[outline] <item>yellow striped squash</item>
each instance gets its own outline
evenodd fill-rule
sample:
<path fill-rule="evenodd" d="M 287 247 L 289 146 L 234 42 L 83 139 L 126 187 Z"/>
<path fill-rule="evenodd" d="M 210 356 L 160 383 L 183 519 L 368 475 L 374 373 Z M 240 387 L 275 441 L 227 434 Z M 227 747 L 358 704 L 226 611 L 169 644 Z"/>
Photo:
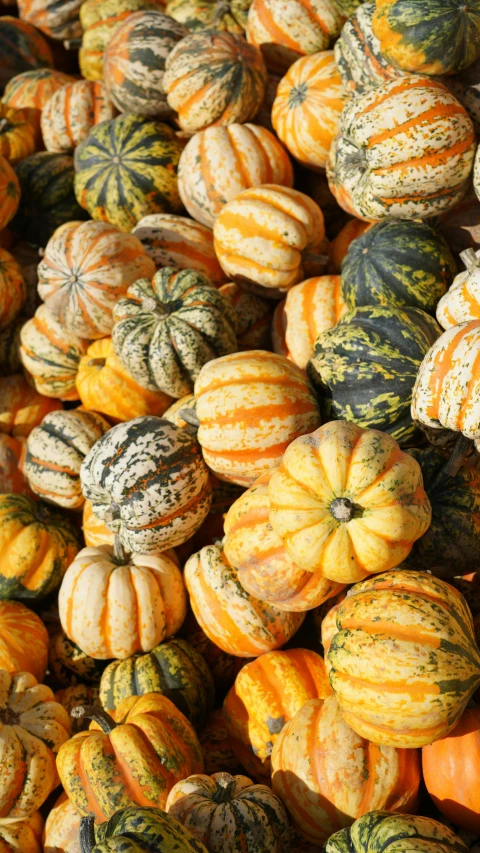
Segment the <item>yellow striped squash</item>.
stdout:
<path fill-rule="evenodd" d="M 4 845 L 5 853 L 42 853 L 43 848 L 42 842 L 44 822 L 40 811 L 37 811 L 27 817 L 22 819 L 6 819 L 0 820 L 0 843 Z"/>
<path fill-rule="evenodd" d="M 472 320 L 480 320 L 480 261 L 475 250 L 471 248 L 463 251 L 460 256 L 467 269 L 456 276 L 448 291 L 438 302 L 436 314 L 439 323 L 444 329 L 448 329 L 458 324 Z"/>
<path fill-rule="evenodd" d="M 44 849 L 46 853 L 81 853 L 79 833 L 81 816 L 64 792 L 58 798 L 49 812 L 45 822 Z"/>
<path fill-rule="evenodd" d="M 41 127 L 44 144 L 47 150 L 52 151 L 70 153 L 80 143 L 86 139 L 92 126 L 115 117 L 116 111 L 108 96 L 106 89 L 103 83 L 84 80 L 77 80 L 63 86 L 52 94 L 42 110 L 41 119 Z"/>
<path fill-rule="evenodd" d="M 443 824 L 429 818 L 406 815 L 393 815 L 386 811 L 373 811 L 357 819 L 352 827 L 341 830 L 333 835 L 325 845 L 325 853 L 365 853 L 389 853 L 393 850 L 403 853 L 419 847 L 426 853 L 466 853 L 467 846 L 454 832 Z"/>

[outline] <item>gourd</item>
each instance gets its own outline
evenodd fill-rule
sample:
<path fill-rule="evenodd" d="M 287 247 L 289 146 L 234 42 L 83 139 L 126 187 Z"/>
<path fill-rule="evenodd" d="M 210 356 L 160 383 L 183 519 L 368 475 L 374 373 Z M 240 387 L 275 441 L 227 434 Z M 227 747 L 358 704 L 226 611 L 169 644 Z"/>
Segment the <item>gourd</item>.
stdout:
<path fill-rule="evenodd" d="M 45 67 L 53 67 L 53 57 L 49 46 L 39 31 L 29 23 L 5 14 L 0 20 L 0 48 L 2 56 L 2 68 L 0 74 L 0 90 L 3 94 L 5 87 L 14 76 L 29 69 L 33 69 Z"/>
<path fill-rule="evenodd" d="M 89 500 L 85 500 L 83 510 L 82 523 L 83 533 L 85 540 L 85 544 L 90 547 L 98 547 L 99 545 L 108 544 L 113 546 L 115 535 L 102 521 L 95 516 L 92 509 L 92 504 Z"/>
<path fill-rule="evenodd" d="M 0 433 L 6 433 L 14 437 L 27 437 L 35 426 L 39 425 L 45 415 L 50 412 L 64 408 L 59 400 L 49 398 L 40 394 L 32 388 L 21 374 L 15 374 L 0 379 Z"/>
<path fill-rule="evenodd" d="M 20 602 L 9 600 L 0 600 L 0 669 L 10 673 L 27 672 L 41 682 L 46 674 L 48 653 L 48 633 L 46 627 L 37 614 L 32 611 Z"/>
<path fill-rule="evenodd" d="M 245 660 L 224 651 L 210 639 L 202 629 L 195 618 L 190 606 L 185 621 L 182 626 L 181 635 L 202 657 L 206 662 L 213 676 L 217 695 L 223 695 L 232 685 L 238 673 L 244 664 Z"/>
<path fill-rule="evenodd" d="M 433 819 L 408 815 L 394 815 L 384 811 L 372 811 L 357 819 L 351 827 L 343 829 L 331 836 L 325 846 L 326 853 L 343 853 L 347 849 L 355 853 L 377 853 L 381 849 L 387 853 L 391 853 L 392 848 L 401 853 L 411 850 L 413 845 L 420 844 L 425 853 L 464 853 L 468 849 L 461 839 L 450 829 Z"/>
<path fill-rule="evenodd" d="M 4 853 L 42 853 L 43 849 L 42 844 L 42 835 L 44 822 L 41 813 L 37 811 L 25 818 L 17 820 L 12 820 L 8 819 L 0 820 L 0 840 Z"/>
<path fill-rule="evenodd" d="M 45 148 L 50 151 L 69 153 L 88 137 L 91 127 L 101 122 L 113 119 L 116 113 L 115 109 L 109 98 L 105 87 L 103 83 L 84 80 L 78 80 L 66 84 L 52 94 L 42 110 L 41 121 L 41 127 Z"/>
<path fill-rule="evenodd" d="M 102 673 L 106 664 L 104 660 L 97 660 L 89 656 L 67 637 L 61 629 L 53 632 L 50 637 L 48 652 L 48 661 L 49 669 L 56 681 L 63 687 L 75 686 L 79 684 L 98 685 Z"/>
<path fill-rule="evenodd" d="M 157 808 L 130 807 L 117 810 L 107 822 L 103 823 L 94 834 L 92 817 L 82 818 L 80 834 L 83 853 L 121 853 L 129 848 L 152 853 L 161 849 L 167 853 L 175 851 L 182 853 L 208 853 L 207 848 L 186 831 L 179 821 Z"/>
<path fill-rule="evenodd" d="M 221 708 L 211 712 L 208 716 L 204 726 L 199 732 L 198 736 L 204 759 L 206 775 L 220 772 L 237 773 L 240 769 L 239 763 L 231 748 L 231 740 Z"/>
<path fill-rule="evenodd" d="M 81 853 L 79 832 L 81 817 L 65 793 L 62 793 L 56 801 L 46 818 L 44 836 L 45 853 L 58 853 L 58 849 L 63 853 Z"/>
<path fill-rule="evenodd" d="M 0 247 L 0 329 L 5 329 L 14 322 L 24 306 L 27 296 L 27 287 L 20 268 L 18 264 L 10 253 L 4 249 Z"/>
<path fill-rule="evenodd" d="M 103 81 L 103 65 L 105 51 L 115 32 L 132 13 L 142 9 L 158 10 L 159 6 L 158 0 L 84 0 L 80 9 L 80 20 L 83 31 L 82 41 L 79 51 L 79 63 L 82 76 L 88 81 Z"/>
<path fill-rule="evenodd" d="M 21 369 L 22 364 L 20 358 L 20 335 L 24 320 L 20 316 L 13 325 L 0 331 L 0 376 L 12 375 L 18 373 Z"/>
<path fill-rule="evenodd" d="M 74 81 L 71 76 L 63 72 L 44 67 L 31 70 L 26 70 L 16 74 L 6 85 L 2 103 L 14 108 L 22 109 L 35 128 L 37 146 L 42 146 L 41 121 L 41 113 L 49 99 L 56 91 L 65 85 Z"/>
<path fill-rule="evenodd" d="M 405 72 L 389 63 L 382 53 L 380 43 L 373 30 L 373 19 L 376 7 L 374 2 L 366 2 L 359 6 L 351 17 L 345 23 L 334 48 L 335 59 L 339 74 L 345 88 L 355 96 L 362 95 L 389 81 L 399 80 L 405 76 Z"/>
<path fill-rule="evenodd" d="M 52 0 L 45 2 L 41 0 L 19 0 L 18 6 L 21 18 L 38 28 L 44 34 L 56 40 L 75 39 L 80 36 L 82 32 L 78 16 L 81 0 L 66 0 L 60 6 Z"/>
<path fill-rule="evenodd" d="M 448 292 L 444 294 L 438 303 L 436 313 L 437 319 L 444 330 L 448 329 L 461 323 L 480 319 L 480 264 L 477 256 L 477 252 L 470 248 L 460 252 L 461 259 L 465 265 L 466 270 L 459 273 L 454 279 Z"/>
<path fill-rule="evenodd" d="M 334 4 L 342 16 L 349 18 L 356 10 L 366 0 L 334 0 Z"/>
<path fill-rule="evenodd" d="M 219 3 L 214 0 L 168 0 L 166 7 L 166 13 L 187 27 L 191 31 L 203 30 L 212 26 L 220 30 L 225 30 L 242 35 L 246 27 L 248 12 L 252 0 L 229 0 L 228 5 Z"/>
<path fill-rule="evenodd" d="M 227 298 L 232 304 L 234 309 L 235 329 L 239 351 L 262 349 L 271 349 L 271 337 L 272 305 L 271 301 L 244 290 L 238 285 L 230 281 L 219 288 L 221 294 Z"/>
<path fill-rule="evenodd" d="M 20 185 L 17 176 L 12 167 L 6 158 L 0 155 L 0 230 L 4 229 L 16 214 L 20 200 Z"/>
<path fill-rule="evenodd" d="M 340 274 L 342 270 L 342 264 L 347 254 L 352 241 L 359 237 L 369 228 L 373 227 L 371 224 L 354 218 L 350 218 L 341 229 L 336 236 L 331 242 L 329 248 L 329 255 L 328 272 L 331 274 Z"/>
<path fill-rule="evenodd" d="M 1 103 L 0 106 L 0 155 L 6 158 L 10 163 L 14 164 L 35 152 L 35 129 L 32 123 L 31 124 L 25 111 L 13 108 L 6 104 Z"/>
<path fill-rule="evenodd" d="M 396 567 L 408 556 L 413 544 L 428 529 L 431 518 L 431 507 L 424 488 L 420 466 L 411 456 L 402 452 L 392 437 L 374 430 L 364 430 L 357 425 L 341 421 L 332 421 L 309 435 L 300 437 L 290 444 L 278 469 L 272 473 L 269 485 L 270 510 L 269 517 L 272 527 L 281 538 L 288 554 L 297 565 L 310 571 L 321 569 L 325 577 L 340 583 L 350 583 L 361 580 L 371 573 L 383 572 Z"/>

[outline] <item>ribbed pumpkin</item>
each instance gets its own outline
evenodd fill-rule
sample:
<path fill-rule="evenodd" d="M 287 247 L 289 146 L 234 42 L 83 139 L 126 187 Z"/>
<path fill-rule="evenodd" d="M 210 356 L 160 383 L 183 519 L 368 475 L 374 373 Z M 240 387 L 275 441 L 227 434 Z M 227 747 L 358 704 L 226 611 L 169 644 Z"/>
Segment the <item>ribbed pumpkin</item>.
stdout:
<path fill-rule="evenodd" d="M 0 570 L 0 599 L 14 598 L 27 601 L 43 598 L 58 587 L 63 575 L 79 549 L 78 535 L 68 519 L 59 513 L 21 494 L 2 494 L 0 498 L 0 547 L 2 555 Z"/>
<path fill-rule="evenodd" d="M 171 266 L 157 271 L 151 282 L 146 278 L 139 279 L 128 290 L 126 297 L 119 300 L 114 309 L 115 324 L 112 335 L 115 352 L 127 371 L 141 386 L 152 391 L 159 390 L 177 399 L 191 392 L 204 364 L 221 356 L 237 351 L 234 314 L 231 303 L 214 287 L 206 276 L 194 270 L 177 270 Z"/>
<path fill-rule="evenodd" d="M 80 19 L 83 31 L 82 42 L 79 52 L 79 63 L 82 76 L 88 81 L 103 81 L 103 63 L 105 50 L 110 42 L 113 35 L 129 15 L 139 10 L 146 9 L 159 9 L 158 0 L 84 0 L 80 9 Z"/>
<path fill-rule="evenodd" d="M 339 133 L 331 146 L 327 173 L 331 189 L 341 207 L 350 214 L 365 220 L 380 220 L 388 216 L 407 218 L 427 218 L 452 208 L 463 197 L 472 168 L 475 135 L 471 120 L 464 108 L 441 83 L 417 74 L 383 84 L 376 89 L 350 101 L 342 113 Z M 395 112 L 395 128 L 391 127 L 390 116 Z"/>
<path fill-rule="evenodd" d="M 217 286 L 226 282 L 226 277 L 217 260 L 213 243 L 213 235 L 210 229 L 201 224 L 186 217 L 169 214 L 152 214 L 142 218 L 135 227 L 132 232 L 141 242 L 147 255 L 153 260 L 157 268 L 170 267 L 195 270 L 207 276 L 211 282 Z"/>
<path fill-rule="evenodd" d="M 424 489 L 420 466 L 412 457 L 402 451 L 392 437 L 374 430 L 363 430 L 359 426 L 343 421 L 335 421 L 324 425 L 314 433 L 298 438 L 288 446 L 280 466 L 272 475 L 269 485 L 270 509 L 269 518 L 273 528 L 282 539 L 288 554 L 300 567 L 313 571 L 321 569 L 326 577 L 341 583 L 352 583 L 372 573 L 385 571 L 397 566 L 408 556 L 413 544 L 428 528 L 431 518 L 431 507 Z"/>
<path fill-rule="evenodd" d="M 267 785 L 254 784 L 250 778 L 241 775 L 232 776 L 224 771 L 211 776 L 203 775 L 190 776 L 174 785 L 167 799 L 166 810 L 168 814 L 178 819 L 195 838 L 208 845 L 209 853 L 223 853 L 227 848 L 230 853 L 256 853 L 259 849 L 272 853 L 284 853 L 289 847 L 289 825 L 286 811 L 281 801 Z"/>
<path fill-rule="evenodd" d="M 106 664 L 105 660 L 97 660 L 92 658 L 85 653 L 74 643 L 70 640 L 62 630 L 58 630 L 51 635 L 49 643 L 48 658 L 49 669 L 57 682 L 64 687 L 75 686 L 79 684 L 98 685 L 101 675 Z"/>
<path fill-rule="evenodd" d="M 284 357 L 261 350 L 252 350 L 216 359 L 203 367 L 195 384 L 196 414 L 199 424 L 198 437 L 206 464 L 220 479 L 246 487 L 252 484 L 259 476 L 277 465 L 288 445 L 293 439 L 317 427 L 321 421 L 317 405 L 303 372 Z"/>
<path fill-rule="evenodd" d="M 0 106 L 0 155 L 4 157 L 10 162 L 14 164 L 33 153 L 35 150 L 35 129 L 32 123 L 28 119 L 26 112 L 22 110 L 14 108 L 2 103 Z"/>
<path fill-rule="evenodd" d="M 325 419 L 336 418 L 348 419 L 363 427 L 378 429 L 389 433 L 402 444 L 408 443 L 415 435 L 416 428 L 410 410 L 414 385 L 422 361 L 441 331 L 435 320 L 420 309 L 408 307 L 401 308 L 376 306 L 364 306 L 347 313 L 334 328 L 322 333 L 316 341 L 313 357 L 307 366 L 307 374 L 320 396 Z"/>
<path fill-rule="evenodd" d="M 276 0 L 253 0 L 248 15 L 246 33 L 248 41 L 261 49 L 269 69 L 280 73 L 284 72 L 300 57 L 326 50 L 331 42 L 339 35 L 343 20 L 332 0 L 288 0 L 280 5 Z"/>
<path fill-rule="evenodd" d="M 41 619 L 21 602 L 6 600 L 0 602 L 0 669 L 5 670 L 10 673 L 29 672 L 39 681 L 43 681 L 47 668 L 48 646 L 48 632 Z"/>
<path fill-rule="evenodd" d="M 419 847 L 426 853 L 466 853 L 467 848 L 463 841 L 450 829 L 433 819 L 408 815 L 393 815 L 385 811 L 373 811 L 359 818 L 352 827 L 341 830 L 330 837 L 325 846 L 326 853 L 343 853 L 347 849 L 353 853 L 391 853 L 394 849 L 398 853 L 405 853 Z"/>
<path fill-rule="evenodd" d="M 464 322 L 480 319 L 480 262 L 476 252 L 471 248 L 461 252 L 461 259 L 467 269 L 456 276 L 449 290 L 438 303 L 436 315 L 438 321 L 443 328 L 447 329 Z"/>
<path fill-rule="evenodd" d="M 182 543 L 197 531 L 208 513 L 211 501 L 211 487 L 207 468 L 202 459 L 199 445 L 183 430 L 166 421 L 153 417 L 141 417 L 116 426 L 95 445 L 82 466 L 81 477 L 84 496 L 92 501 L 94 513 L 114 531 L 119 533 L 125 548 L 138 553 L 155 553 Z"/>
<path fill-rule="evenodd" d="M 334 4 L 342 16 L 346 17 L 346 18 L 350 17 L 365 0 L 334 0 Z"/>
<path fill-rule="evenodd" d="M 4 329 L 13 323 L 22 309 L 25 303 L 27 295 L 27 287 L 20 268 L 18 264 L 10 253 L 4 249 L 0 247 L 0 329 Z"/>
<path fill-rule="evenodd" d="M 192 835 L 184 829 L 181 823 L 158 808 L 127 807 L 116 811 L 110 820 L 102 824 L 94 834 L 92 818 L 86 818 L 82 821 L 81 834 L 83 853 L 121 853 L 129 848 L 151 853 L 161 850 L 166 853 L 208 853 L 207 848 L 202 844 L 194 839 Z"/>
<path fill-rule="evenodd" d="M 115 31 L 106 48 L 104 59 L 103 76 L 110 98 L 119 110 L 146 116 L 158 117 L 171 115 L 171 110 L 167 103 L 162 83 L 167 56 L 174 47 L 189 32 L 186 28 L 167 15 L 155 10 L 143 10 L 131 14 Z"/>
<path fill-rule="evenodd" d="M 115 117 L 116 111 L 108 96 L 105 86 L 102 83 L 82 80 L 69 83 L 63 86 L 54 93 L 46 103 L 42 112 L 41 121 L 42 136 L 47 150 L 56 152 L 69 153 L 88 137 L 91 127 L 103 121 L 111 120 Z"/>
<path fill-rule="evenodd" d="M 140 241 L 132 235 L 124 234 L 116 226 L 103 222 L 88 222 L 84 223 L 72 222 L 69 226 L 58 230 L 49 241 L 38 269 L 39 282 L 38 289 L 50 312 L 70 332 L 85 339 L 100 338 L 110 333 L 113 325 L 112 310 L 117 300 L 126 293 L 129 286 L 139 278 L 152 275 L 155 269 L 154 261 L 147 256 Z"/>
<path fill-rule="evenodd" d="M 32 69 L 47 67 L 53 67 L 53 57 L 49 46 L 39 31 L 29 23 L 10 16 L 2 16 L 0 20 L 0 50 L 2 57 L 2 66 L 0 74 L 0 92 L 2 92 L 11 79 L 22 72 Z"/>
<path fill-rule="evenodd" d="M 271 132 L 254 124 L 234 124 L 210 127 L 197 133 L 189 140 L 180 157 L 178 172 L 180 196 L 189 214 L 199 222 L 211 228 L 216 218 L 225 205 L 245 189 L 263 184 L 271 183 L 289 187 L 293 187 L 293 171 L 288 155 Z"/>
<path fill-rule="evenodd" d="M 182 626 L 181 635 L 192 647 L 198 651 L 206 662 L 213 676 L 218 695 L 223 695 L 232 685 L 239 671 L 245 663 L 245 659 L 238 657 L 226 652 L 213 642 L 209 638 L 199 625 L 190 607 L 185 621 Z"/>
<path fill-rule="evenodd" d="M 244 286 L 261 285 L 266 296 L 271 288 L 272 298 L 277 298 L 304 277 L 303 265 L 309 252 L 313 254 L 322 243 L 325 234 L 323 216 L 319 207 L 312 199 L 296 190 L 278 185 L 270 184 L 244 190 L 224 206 L 214 223 L 214 242 L 216 254 L 223 269 L 231 278 Z"/>
<path fill-rule="evenodd" d="M 61 747 L 57 760 L 57 769 L 65 791 L 81 815 L 94 815 L 98 822 L 105 821 L 121 808 L 135 804 L 164 808 L 169 790 L 176 782 L 192 773 L 203 772 L 203 760 L 200 747 L 192 726 L 170 700 L 159 694 L 149 693 L 132 702 L 128 700 L 128 713 L 121 723 L 116 725 L 106 712 L 89 706 L 78 706 L 96 720 L 102 729 L 81 732 Z M 83 783 L 88 778 L 88 787 Z"/>
<path fill-rule="evenodd" d="M 0 785 L 0 817 L 5 818 L 25 818 L 40 807 L 57 782 L 54 755 L 70 735 L 70 722 L 67 712 L 59 703 L 55 702 L 53 692 L 46 686 L 38 683 L 35 677 L 27 672 L 18 672 L 13 675 L 2 669 L 0 673 L 0 734 L 2 742 L 3 770 Z"/>
<path fill-rule="evenodd" d="M 185 565 L 185 581 L 190 597 L 190 602 L 197 621 L 209 639 L 223 650 L 242 658 L 254 657 L 279 648 L 290 639 L 303 622 L 304 614 L 283 612 L 274 606 L 256 599 L 247 593 L 240 584 L 237 573 L 228 563 L 220 545 L 212 545 L 191 556 Z"/>
<path fill-rule="evenodd" d="M 328 252 L 329 257 L 328 268 L 328 272 L 332 274 L 340 274 L 342 269 L 342 262 L 347 255 L 351 242 L 361 235 L 369 228 L 373 225 L 361 220 L 350 218 L 337 234 L 335 238 L 331 241 Z"/>
<path fill-rule="evenodd" d="M 55 693 L 55 700 L 63 706 L 67 712 L 70 718 L 72 735 L 89 728 L 90 722 L 83 718 L 71 718 L 71 710 L 79 705 L 92 704 L 98 704 L 99 698 L 99 688 L 81 684 L 67 687 Z"/>
<path fill-rule="evenodd" d="M 286 723 L 311 699 L 323 699 L 332 692 L 328 680 L 323 659 L 313 651 L 302 649 L 293 649 L 286 651 L 272 651 L 245 665 L 239 673 L 223 704 L 223 711 L 234 752 L 241 764 L 256 777 L 270 779 L 270 758 L 273 746 Z"/>
<path fill-rule="evenodd" d="M 141 218 L 148 214 L 165 212 L 176 213 L 181 211 L 181 202 L 178 194 L 177 167 L 182 145 L 168 125 L 131 114 L 125 114 L 116 119 L 93 126 L 89 135 L 75 150 L 75 190 L 79 203 L 87 210 L 93 219 L 107 221 L 125 231 L 131 231 Z"/>
<path fill-rule="evenodd" d="M 426 223 L 397 219 L 389 219 L 374 225 L 352 242 L 342 266 L 342 295 L 349 309 L 374 304 L 399 307 L 408 306 L 422 309 L 428 313 L 435 315 L 435 310 L 438 302 L 452 282 L 456 272 L 455 260 L 445 240 L 436 230 Z"/>
<path fill-rule="evenodd" d="M 386 746 L 378 746 L 356 734 L 342 718 L 336 699 L 332 696 L 307 701 L 291 721 L 286 724 L 274 745 L 272 756 L 272 783 L 274 791 L 285 803 L 294 826 L 311 842 L 320 845 L 333 833 L 352 823 L 356 818 L 374 809 L 403 812 L 416 811 L 421 774 L 419 752 Z"/>
<path fill-rule="evenodd" d="M 82 528 L 86 546 L 95 547 L 106 544 L 113 546 L 115 535 L 93 512 L 91 501 L 85 499 L 82 518 Z"/>
<path fill-rule="evenodd" d="M 334 48 L 336 65 L 343 84 L 348 91 L 355 95 L 362 95 L 391 80 L 396 80 L 405 76 L 404 72 L 390 64 L 382 54 L 380 44 L 373 31 L 372 24 L 375 11 L 375 2 L 366 2 L 358 8 L 352 16 L 344 25 Z"/>
<path fill-rule="evenodd" d="M 25 378 L 19 374 L 0 378 L 0 433 L 7 433 L 14 437 L 27 437 L 35 426 L 39 425 L 45 415 L 50 412 L 63 408 L 62 402 L 41 395 L 29 385 Z"/>
<path fill-rule="evenodd" d="M 20 184 L 17 176 L 7 159 L 0 155 L 0 230 L 4 229 L 16 214 L 20 200 Z"/>
<path fill-rule="evenodd" d="M 65 634 L 92 658 L 102 660 L 115 659 L 124 660 L 139 651 L 147 652 L 178 631 L 184 619 L 186 611 L 186 594 L 180 570 L 175 560 L 166 554 L 155 556 L 136 554 L 128 557 L 116 546 L 102 545 L 97 548 L 86 548 L 80 551 L 68 568 L 59 590 L 59 614 Z"/>
<path fill-rule="evenodd" d="M 239 350 L 266 349 L 271 350 L 271 334 L 270 330 L 272 318 L 272 310 L 273 306 L 271 301 L 244 290 L 237 284 L 230 282 L 220 286 L 220 293 L 232 303 L 235 313 L 235 330 Z"/>
<path fill-rule="evenodd" d="M 333 51 L 325 51 L 297 60 L 279 83 L 272 109 L 272 123 L 276 132 L 289 151 L 299 162 L 312 169 L 324 169 L 328 159 L 328 152 L 339 125 L 340 115 L 347 100 L 347 95 L 335 64 Z"/>
<path fill-rule="evenodd" d="M 472 616 L 464 599 L 453 587 L 427 573 L 397 570 L 367 580 L 353 588 L 336 613 L 337 632 L 333 637 L 328 654 L 331 667 L 330 680 L 345 720 L 358 734 L 379 744 L 407 748 L 426 745 L 448 734 L 457 723 L 470 697 L 480 682 L 480 653 L 474 640 Z"/>
<path fill-rule="evenodd" d="M 62 793 L 51 808 L 45 821 L 44 844 L 45 853 L 59 853 L 81 853 L 79 834 L 81 817 L 65 793 Z"/>
<path fill-rule="evenodd" d="M 204 758 L 205 768 L 205 773 L 210 774 L 222 772 L 236 773 L 240 771 L 239 763 L 231 748 L 231 739 L 228 733 L 225 719 L 221 709 L 217 709 L 209 714 L 205 724 L 198 734 L 200 744 Z"/>
<path fill-rule="evenodd" d="M 246 26 L 248 10 L 252 0 L 229 0 L 228 7 L 220 6 L 216 0 L 168 0 L 165 12 L 176 20 L 183 24 L 191 31 L 201 30 L 212 27 L 242 35 Z"/>
<path fill-rule="evenodd" d="M 41 112 L 50 98 L 57 90 L 74 80 L 70 75 L 50 68 L 38 68 L 38 69 L 17 73 L 6 86 L 2 102 L 11 107 L 23 109 L 36 130 L 37 145 L 42 146 L 41 121 Z"/>
<path fill-rule="evenodd" d="M 27 495 L 32 497 L 32 493 L 24 476 L 20 469 L 21 459 L 24 452 L 25 439 L 21 438 L 17 439 L 5 434 L 0 433 L 0 494 L 6 493 Z"/>
<path fill-rule="evenodd" d="M 60 4 L 52 0 L 19 0 L 18 5 L 21 18 L 35 26 L 46 35 L 58 40 L 67 39 L 75 39 L 80 36 L 82 31 L 79 20 L 79 10 L 82 0 L 66 0 Z"/>
<path fill-rule="evenodd" d="M 39 426 L 35 427 L 27 438 L 23 470 L 33 492 L 46 502 L 68 509 L 80 510 L 84 502 L 80 482 L 80 468 L 83 461 L 93 446 L 110 428 L 110 424 L 96 412 L 76 410 L 58 410 L 46 415 Z"/>
<path fill-rule="evenodd" d="M 25 818 L 12 820 L 8 819 L 0 820 L 0 842 L 2 845 L 4 853 L 42 853 L 43 848 L 42 843 L 42 835 L 44 823 L 40 812 L 38 811 Z"/>
<path fill-rule="evenodd" d="M 247 44 L 241 36 L 211 28 L 189 35 L 176 45 L 167 57 L 162 85 L 167 96 L 168 105 L 178 114 L 178 121 L 182 130 L 190 134 L 213 125 L 226 125 L 246 122 L 254 117 L 264 97 L 267 76 L 265 67 L 260 51 L 252 45 Z"/>
<path fill-rule="evenodd" d="M 214 684 L 212 675 L 201 654 L 184 640 L 175 638 L 152 649 L 148 654 L 135 656 L 123 661 L 115 661 L 109 664 L 102 675 L 100 686 L 100 701 L 105 710 L 111 712 L 116 710 L 124 699 L 133 696 L 140 696 L 146 693 L 158 693 L 168 697 L 196 728 L 204 724 L 207 715 L 213 706 L 214 694 Z M 186 596 L 182 582 L 182 595 L 185 603 Z M 169 593 L 173 598 L 175 591 L 174 585 Z M 180 580 L 182 574 L 177 569 Z M 179 629 L 177 620 L 175 631 Z M 170 630 L 168 636 L 175 632 Z"/>

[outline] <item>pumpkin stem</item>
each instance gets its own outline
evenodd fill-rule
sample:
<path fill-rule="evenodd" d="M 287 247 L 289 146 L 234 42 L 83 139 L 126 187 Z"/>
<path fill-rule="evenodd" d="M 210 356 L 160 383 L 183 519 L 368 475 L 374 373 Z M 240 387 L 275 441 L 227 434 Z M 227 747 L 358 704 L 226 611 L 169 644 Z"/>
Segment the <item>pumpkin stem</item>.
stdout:
<path fill-rule="evenodd" d="M 460 433 L 454 445 L 449 459 L 442 470 L 440 474 L 452 477 L 455 477 L 463 463 L 466 456 L 473 446 L 473 441 L 461 433 Z"/>
<path fill-rule="evenodd" d="M 226 772 L 221 774 L 220 773 L 220 778 L 216 779 L 216 789 L 212 798 L 214 802 L 220 804 L 231 800 L 236 783 L 235 778 Z"/>
<path fill-rule="evenodd" d="M 195 432 L 200 426 L 200 422 L 198 417 L 195 411 L 186 408 L 179 411 L 179 415 L 186 421 L 186 423 L 195 428 Z"/>
<path fill-rule="evenodd" d="M 119 534 L 114 534 L 113 554 L 114 560 L 119 565 L 125 565 L 126 561 L 126 555 Z"/>
<path fill-rule="evenodd" d="M 328 256 L 323 254 L 319 254 L 314 252 L 304 252 L 302 256 L 303 263 L 311 263 L 309 264 L 315 263 L 320 265 L 324 265 L 328 263 Z"/>
<path fill-rule="evenodd" d="M 142 311 L 152 313 L 157 316 L 163 318 L 168 312 L 164 305 L 158 300 L 153 296 L 151 297 L 147 297 L 143 299 L 141 305 Z"/>
<path fill-rule="evenodd" d="M 473 248 L 468 248 L 460 253 L 460 257 L 465 266 L 468 271 L 472 271 L 476 267 L 480 266 L 480 260 L 477 256 Z"/>
<path fill-rule="evenodd" d="M 117 725 L 111 716 L 100 707 L 93 705 L 86 704 L 74 707 L 69 714 L 75 719 L 80 719 L 84 718 L 92 720 L 98 724 L 104 733 L 110 734 Z"/>
<path fill-rule="evenodd" d="M 63 45 L 66 50 L 75 50 L 80 48 L 82 44 L 82 38 L 77 38 L 75 39 L 68 39 L 63 41 Z"/>
<path fill-rule="evenodd" d="M 106 362 L 106 358 L 93 358 L 88 361 L 87 364 L 88 367 L 104 367 Z"/>
<path fill-rule="evenodd" d="M 354 512 L 354 506 L 348 498 L 335 498 L 330 504 L 329 510 L 337 522 L 347 523 L 353 518 Z"/>
<path fill-rule="evenodd" d="M 7 118 L 3 118 L 1 119 L 0 120 L 0 133 L 4 132 L 5 129 L 8 128 L 9 124 L 9 120 Z"/>
<path fill-rule="evenodd" d="M 81 853 L 91 853 L 91 851 L 95 845 L 94 822 L 93 816 L 81 817 L 79 837 Z"/>
<path fill-rule="evenodd" d="M 223 17 L 231 12 L 231 8 L 229 0 L 217 0 L 217 2 L 213 17 L 213 22 L 217 22 L 217 21 L 222 19 Z"/>

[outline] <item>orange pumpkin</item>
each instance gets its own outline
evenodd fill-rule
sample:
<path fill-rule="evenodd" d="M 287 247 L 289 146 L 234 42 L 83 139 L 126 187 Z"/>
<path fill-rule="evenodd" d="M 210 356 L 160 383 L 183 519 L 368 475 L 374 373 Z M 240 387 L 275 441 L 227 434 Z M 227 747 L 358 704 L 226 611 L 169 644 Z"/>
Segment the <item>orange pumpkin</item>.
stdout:
<path fill-rule="evenodd" d="M 12 167 L 6 158 L 0 155 L 0 232 L 7 225 L 14 216 L 17 211 L 20 200 L 20 185 L 17 176 Z"/>
<path fill-rule="evenodd" d="M 93 513 L 91 501 L 85 500 L 83 511 L 82 527 L 86 545 L 89 547 L 97 547 L 101 545 L 109 545 L 113 546 L 115 534 Z"/>
<path fill-rule="evenodd" d="M 330 244 L 328 253 L 329 257 L 328 268 L 329 273 L 333 274 L 340 275 L 342 267 L 342 263 L 347 254 L 351 242 L 362 235 L 372 224 L 358 219 L 350 218 Z"/>
<path fill-rule="evenodd" d="M 18 264 L 10 253 L 4 249 L 0 248 L 0 329 L 4 329 L 13 323 L 24 306 L 27 296 L 27 287 L 20 268 Z"/>
<path fill-rule="evenodd" d="M 67 74 L 50 68 L 41 68 L 21 73 L 12 78 L 7 85 L 3 97 L 3 103 L 11 107 L 22 109 L 35 129 L 36 133 L 37 146 L 42 146 L 41 121 L 41 113 L 46 104 L 55 91 L 68 83 L 74 82 L 74 78 Z"/>
<path fill-rule="evenodd" d="M 20 468 L 22 456 L 25 451 L 25 439 L 21 438 L 14 438 L 8 435 L 0 433 L 0 494 L 5 493 L 21 494 L 33 497 L 30 487 Z"/>
<path fill-rule="evenodd" d="M 8 600 L 0 600 L 0 668 L 10 673 L 23 672 L 29 672 L 41 683 L 47 671 L 49 637 L 47 629 L 39 617 L 22 603 Z"/>
<path fill-rule="evenodd" d="M 191 609 L 190 608 L 181 629 L 181 636 L 203 656 L 212 674 L 217 689 L 222 696 L 231 686 L 245 662 L 244 658 L 237 657 L 222 650 L 219 646 L 212 642 L 199 625 Z"/>
<path fill-rule="evenodd" d="M 35 128 L 28 119 L 27 114 L 22 110 L 13 108 L 0 102 L 0 155 L 4 157 L 13 164 L 18 162 L 31 154 L 35 152 Z"/>
<path fill-rule="evenodd" d="M 48 412 L 64 408 L 59 400 L 43 396 L 30 386 L 24 377 L 19 374 L 0 378 L 0 433 L 6 433 L 16 437 L 22 436 L 27 437 L 34 427 L 38 426 Z"/>

